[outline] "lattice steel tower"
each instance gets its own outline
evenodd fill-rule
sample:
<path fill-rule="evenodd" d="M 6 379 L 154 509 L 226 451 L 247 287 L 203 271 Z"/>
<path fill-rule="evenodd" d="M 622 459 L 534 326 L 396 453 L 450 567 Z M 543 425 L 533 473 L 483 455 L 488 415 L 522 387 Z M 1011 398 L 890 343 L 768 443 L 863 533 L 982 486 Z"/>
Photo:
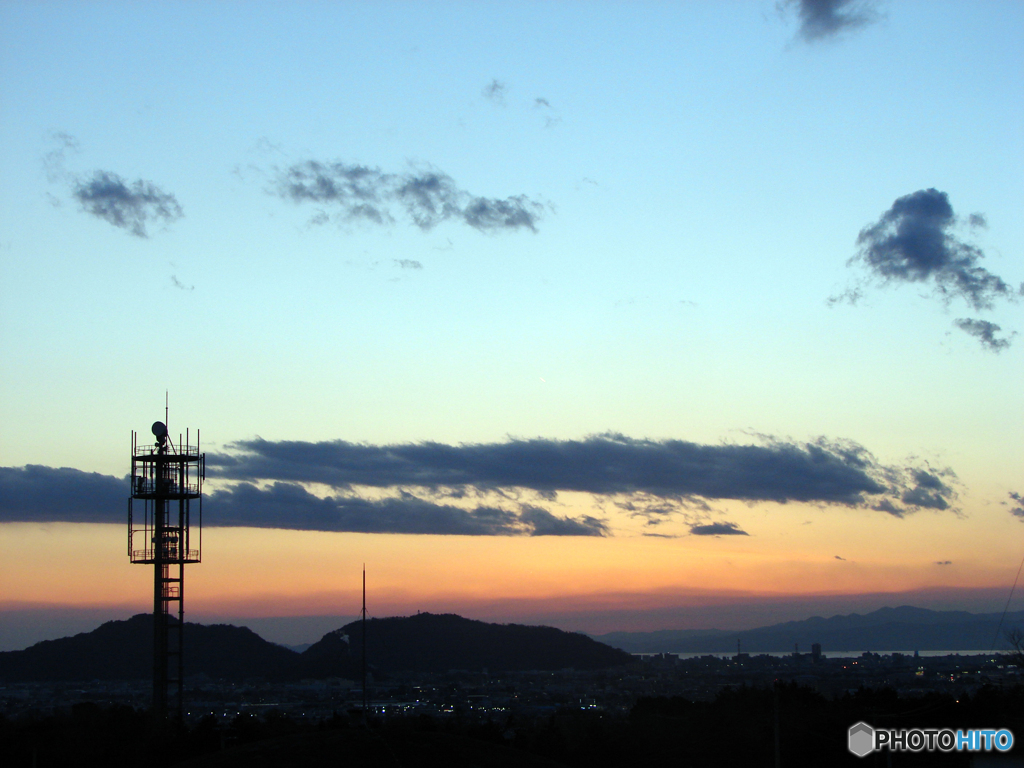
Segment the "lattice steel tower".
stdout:
<path fill-rule="evenodd" d="M 202 484 L 205 473 L 205 454 L 200 452 L 198 430 L 195 445 L 190 444 L 188 434 L 175 445 L 169 437 L 165 423 L 157 421 L 152 426 L 155 444 L 140 444 L 137 433 L 132 431 L 132 449 L 131 496 L 129 500 L 128 552 L 132 563 L 152 564 L 154 568 L 153 597 L 154 648 L 153 653 L 153 713 L 158 720 L 168 717 L 169 690 L 176 689 L 176 704 L 179 721 L 183 715 L 183 670 L 184 580 L 185 564 L 201 562 Z M 171 617 L 172 607 L 177 604 L 177 618 Z"/>

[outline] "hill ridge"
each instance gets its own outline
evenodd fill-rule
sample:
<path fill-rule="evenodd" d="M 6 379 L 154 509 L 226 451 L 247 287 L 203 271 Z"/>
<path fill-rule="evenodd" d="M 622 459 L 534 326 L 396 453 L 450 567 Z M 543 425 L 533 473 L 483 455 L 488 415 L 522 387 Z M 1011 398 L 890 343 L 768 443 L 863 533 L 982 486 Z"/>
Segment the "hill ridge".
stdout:
<path fill-rule="evenodd" d="M 377 674 L 404 670 L 445 671 L 452 668 L 509 670 L 518 669 L 602 668 L 627 663 L 630 655 L 580 634 L 549 627 L 490 624 L 452 614 L 422 613 L 408 616 L 367 619 L 368 665 Z M 361 668 L 361 624 L 358 620 L 327 633 L 301 653 L 264 639 L 250 629 L 227 624 L 203 625 L 186 621 L 184 632 L 186 676 L 204 674 L 209 677 L 236 680 L 255 678 L 282 680 L 339 676 L 357 679 Z M 94 630 L 59 639 L 42 641 L 20 651 L 0 652 L 0 679 L 8 682 L 101 679 L 115 680 L 146 679 L 152 675 L 152 614 L 138 614 L 126 620 L 105 622 Z"/>

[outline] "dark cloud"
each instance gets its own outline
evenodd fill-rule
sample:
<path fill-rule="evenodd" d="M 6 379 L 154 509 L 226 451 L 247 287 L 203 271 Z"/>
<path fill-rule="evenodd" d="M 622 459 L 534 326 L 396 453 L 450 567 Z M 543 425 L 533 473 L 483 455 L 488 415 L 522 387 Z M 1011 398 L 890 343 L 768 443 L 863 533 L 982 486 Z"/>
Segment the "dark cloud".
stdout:
<path fill-rule="evenodd" d="M 737 524 L 730 522 L 718 522 L 720 523 L 701 524 L 691 525 L 690 530 L 691 535 L 708 536 L 733 535 L 742 535 L 747 536 L 749 534 L 739 528 Z"/>
<path fill-rule="evenodd" d="M 874 7 L 874 3 L 863 0 L 789 0 L 789 5 L 796 5 L 800 23 L 799 34 L 807 43 L 834 37 L 842 32 L 862 27 L 878 18 L 878 14 Z"/>
<path fill-rule="evenodd" d="M 294 165 L 278 174 L 276 191 L 279 196 L 298 202 L 330 203 L 341 206 L 346 220 L 363 219 L 379 224 L 393 221 L 384 206 L 383 193 L 390 195 L 395 184 L 395 176 L 384 174 L 378 169 L 341 163 L 326 163 L 310 160 Z"/>
<path fill-rule="evenodd" d="M 273 193 L 297 203 L 312 203 L 332 206 L 339 211 L 338 216 L 343 222 L 362 221 L 382 225 L 394 222 L 393 207 L 399 207 L 418 228 L 427 231 L 447 220 L 460 221 L 481 231 L 498 231 L 524 228 L 535 231 L 544 206 L 522 195 L 500 199 L 475 196 L 459 188 L 451 176 L 436 170 L 422 170 L 400 174 L 385 173 L 377 168 L 340 162 L 322 162 L 310 160 L 293 165 L 278 173 Z M 326 223 L 330 218 L 322 208 L 316 213 L 312 223 Z"/>
<path fill-rule="evenodd" d="M 489 100 L 498 104 L 504 104 L 505 100 L 505 96 L 508 90 L 507 85 L 503 82 L 496 79 L 491 79 L 493 80 L 482 89 L 482 95 Z"/>
<path fill-rule="evenodd" d="M 658 499 L 735 499 L 747 501 L 805 502 L 871 507 L 899 516 L 921 508 L 945 509 L 956 496 L 949 483 L 956 481 L 953 472 L 881 465 L 865 448 L 849 441 L 786 442 L 769 440 L 763 445 L 703 445 L 677 440 L 648 440 L 609 434 L 578 440 L 510 440 L 503 443 L 450 445 L 429 442 L 378 446 L 337 441 L 314 443 L 292 441 L 270 442 L 258 439 L 234 443 L 228 452 L 206 457 L 210 475 L 238 481 L 275 480 L 324 484 L 340 488 L 355 486 L 500 489 L 522 488 L 544 493 L 576 491 L 600 495 L 646 496 Z"/>
<path fill-rule="evenodd" d="M 520 535 L 533 531 L 515 513 L 491 507 L 481 507 L 470 510 L 452 506 L 436 504 L 407 494 L 378 500 L 339 496 L 317 497 L 298 484 L 278 482 L 262 489 L 246 482 L 211 494 L 204 504 L 204 516 L 208 525 L 237 526 L 342 532 L 459 535 Z"/>
<path fill-rule="evenodd" d="M 165 192 L 151 182 L 140 179 L 129 183 L 115 173 L 96 170 L 90 179 L 77 179 L 73 185 L 73 195 L 81 205 L 83 210 L 141 238 L 147 237 L 146 225 L 151 222 L 160 221 L 170 223 L 182 217 L 183 212 L 174 195 Z"/>
<path fill-rule="evenodd" d="M 428 172 L 407 177 L 395 192 L 396 197 L 401 201 L 410 217 L 422 230 L 429 230 L 442 221 L 460 216 L 462 212 L 459 199 L 463 194 L 456 186 L 453 180 L 444 173 Z"/>
<path fill-rule="evenodd" d="M 128 480 L 69 468 L 54 468 L 37 465 L 28 465 L 23 467 L 0 467 L 0 522 L 31 521 L 44 522 L 127 523 Z"/>
<path fill-rule="evenodd" d="M 1007 495 L 1017 504 L 1010 509 L 1010 513 L 1024 521 L 1024 497 L 1021 493 L 1011 492 Z"/>
<path fill-rule="evenodd" d="M 575 519 L 558 517 L 544 509 L 534 506 L 525 506 L 520 515 L 520 520 L 534 527 L 531 536 L 549 535 L 564 536 L 603 536 L 607 534 L 607 527 L 603 521 L 590 516 L 583 516 Z"/>
<path fill-rule="evenodd" d="M 208 494 L 204 501 L 204 521 L 208 526 L 273 528 L 344 532 L 460 535 L 603 536 L 608 532 L 604 523 L 592 517 L 565 518 L 526 504 L 513 511 L 482 505 L 471 509 L 441 504 L 400 491 L 397 496 L 371 500 L 342 495 L 319 498 L 296 483 L 278 482 L 263 488 L 244 482 Z M 31 465 L 22 468 L 0 467 L 0 522 L 43 522 L 126 523 L 130 487 L 127 480 L 73 469 Z"/>
<path fill-rule="evenodd" d="M 732 522 L 710 522 L 708 499 L 787 502 L 796 501 L 877 509 L 898 517 L 921 509 L 954 510 L 956 479 L 951 470 L 882 465 L 862 447 L 851 442 L 827 441 L 796 443 L 766 439 L 763 445 L 704 445 L 672 440 L 641 440 L 610 434 L 572 441 L 534 439 L 457 446 L 429 443 L 376 446 L 343 442 L 270 442 L 259 439 L 231 444 L 227 453 L 207 454 L 208 477 L 221 487 L 207 496 L 203 511 L 208 525 L 294 528 L 306 530 L 477 535 L 542 535 L 609 536 L 606 521 L 592 516 L 564 517 L 547 510 L 562 490 L 591 493 L 598 509 L 610 506 L 654 524 L 664 520 L 681 520 L 693 535 L 748 535 Z M 129 487 L 127 480 L 70 469 L 31 466 L 0 469 L 0 522 L 31 521 L 124 522 Z M 335 489 L 327 496 L 310 493 L 313 483 Z M 387 489 L 381 498 L 367 498 L 367 488 Z M 1024 518 L 1024 508 L 1012 512 Z"/>
<path fill-rule="evenodd" d="M 422 270 L 423 267 L 422 263 L 416 260 L 406 259 L 397 259 L 393 262 L 402 269 Z"/>
<path fill-rule="evenodd" d="M 838 555 L 836 555 L 833 557 L 837 560 L 842 561 L 846 561 L 846 558 L 844 558 Z"/>
<path fill-rule="evenodd" d="M 502 200 L 477 197 L 472 199 L 461 213 L 466 223 L 475 228 L 484 231 L 524 228 L 536 231 L 535 223 L 542 207 L 522 194 Z"/>
<path fill-rule="evenodd" d="M 899 517 L 904 514 L 904 510 L 896 505 L 889 499 L 885 498 L 872 505 L 871 509 L 888 513 L 894 516 Z"/>
<path fill-rule="evenodd" d="M 906 505 L 918 507 L 944 510 L 949 508 L 948 499 L 952 496 L 953 490 L 945 484 L 937 474 L 919 469 L 915 469 L 910 472 L 915 484 L 913 488 L 906 489 L 903 493 L 901 499 Z"/>
<path fill-rule="evenodd" d="M 180 290 L 189 291 L 194 291 L 194 285 L 187 285 L 179 280 L 176 275 L 171 275 L 171 280 L 174 287 Z"/>
<path fill-rule="evenodd" d="M 873 277 L 884 283 L 931 283 L 937 293 L 945 299 L 962 298 L 975 309 L 990 308 L 996 298 L 1012 298 L 1012 289 L 1003 280 L 978 264 L 984 255 L 980 248 L 960 240 L 954 232 L 957 220 L 946 193 L 930 188 L 899 197 L 877 222 L 866 227 L 859 234 L 857 241 L 860 250 L 849 263 L 863 262 Z"/>
<path fill-rule="evenodd" d="M 1012 345 L 1009 338 L 999 338 L 995 335 L 1002 330 L 1000 326 L 984 320 L 962 318 L 956 320 L 955 324 L 963 331 L 977 338 L 984 348 L 990 351 L 998 353 Z"/>

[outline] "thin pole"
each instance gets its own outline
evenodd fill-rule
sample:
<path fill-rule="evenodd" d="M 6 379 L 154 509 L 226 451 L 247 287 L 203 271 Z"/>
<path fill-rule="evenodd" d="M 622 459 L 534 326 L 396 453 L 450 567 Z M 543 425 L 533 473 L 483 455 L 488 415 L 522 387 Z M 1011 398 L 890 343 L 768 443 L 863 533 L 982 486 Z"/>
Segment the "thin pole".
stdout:
<path fill-rule="evenodd" d="M 363 701 L 362 706 L 364 723 L 366 722 L 367 706 L 367 678 L 366 655 L 366 577 L 365 564 L 364 562 L 362 574 L 362 609 L 361 613 L 362 621 L 362 681 Z"/>
<path fill-rule="evenodd" d="M 775 768 L 781 768 L 780 743 L 779 702 L 779 681 L 776 680 L 774 686 L 774 762 Z"/>

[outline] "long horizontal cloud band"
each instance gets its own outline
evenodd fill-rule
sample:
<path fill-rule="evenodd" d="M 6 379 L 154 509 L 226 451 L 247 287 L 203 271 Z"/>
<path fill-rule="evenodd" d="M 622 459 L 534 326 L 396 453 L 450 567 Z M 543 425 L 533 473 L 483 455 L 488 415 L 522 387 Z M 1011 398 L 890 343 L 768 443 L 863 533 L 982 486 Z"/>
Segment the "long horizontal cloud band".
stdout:
<path fill-rule="evenodd" d="M 436 503 L 403 493 L 397 497 L 372 500 L 342 496 L 317 497 L 298 484 L 279 482 L 262 489 L 245 482 L 209 494 L 204 503 L 205 524 L 226 527 L 238 526 L 344 532 L 452 535 L 534 535 L 603 536 L 607 532 L 604 522 L 591 517 L 564 518 L 532 505 L 519 505 L 515 511 L 486 506 L 469 509 Z M 130 487 L 128 479 L 71 469 L 30 465 L 22 468 L 0 467 L 0 522 L 44 522 L 125 523 Z"/>
<path fill-rule="evenodd" d="M 231 452 L 209 456 L 206 463 L 211 474 L 231 480 L 278 480 L 325 484 L 336 487 L 365 486 L 379 487 L 412 486 L 443 488 L 473 487 L 478 489 L 525 488 L 544 493 L 575 491 L 604 495 L 641 493 L 664 498 L 696 497 L 753 501 L 792 501 L 866 505 L 872 498 L 885 502 L 882 509 L 895 515 L 906 510 L 894 502 L 917 507 L 946 508 L 953 492 L 937 475 L 923 469 L 881 466 L 867 450 L 853 443 L 820 441 L 809 443 L 772 442 L 765 445 L 703 445 L 677 440 L 657 441 L 602 434 L 581 440 L 510 440 L 506 442 L 452 446 L 433 442 L 379 446 L 343 442 L 241 441 L 230 446 Z"/>
<path fill-rule="evenodd" d="M 657 441 L 603 434 L 576 441 L 533 439 L 456 446 L 432 443 L 374 446 L 343 442 L 271 442 L 257 439 L 229 445 L 229 452 L 207 455 L 208 475 L 226 484 L 207 496 L 203 509 L 206 525 L 381 533 L 482 535 L 608 535 L 607 523 L 591 516 L 561 517 L 544 508 L 545 499 L 560 491 L 584 492 L 599 497 L 628 497 L 615 502 L 621 509 L 652 518 L 686 512 L 687 500 L 793 501 L 867 507 L 896 516 L 924 508 L 947 510 L 956 496 L 952 471 L 882 465 L 864 448 L 851 442 L 771 442 L 761 445 L 703 445 L 677 440 Z M 0 467 L 0 521 L 124 522 L 129 480 L 71 469 L 31 466 L 19 468 Z M 690 529 L 697 535 L 726 535 L 744 533 L 733 523 L 705 523 Z M 466 503 L 474 492 L 506 497 L 499 505 Z M 510 500 L 506 491 L 531 491 L 540 498 L 533 505 Z M 390 489 L 383 498 L 362 498 L 356 487 Z M 309 483 L 338 489 L 326 498 L 309 492 Z"/>

